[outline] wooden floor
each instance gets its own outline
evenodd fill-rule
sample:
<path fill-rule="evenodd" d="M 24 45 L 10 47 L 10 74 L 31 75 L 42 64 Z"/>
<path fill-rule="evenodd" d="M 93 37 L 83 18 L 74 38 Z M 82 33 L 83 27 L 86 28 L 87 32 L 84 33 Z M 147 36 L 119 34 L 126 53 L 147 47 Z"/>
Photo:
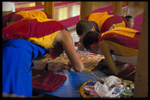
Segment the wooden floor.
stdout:
<path fill-rule="evenodd" d="M 71 17 L 78 16 L 80 13 L 80 2 L 76 2 L 76 3 L 69 4 L 61 6 L 54 7 L 54 19 L 60 21 L 58 20 L 63 20 Z M 123 7 L 122 10 L 123 16 L 128 15 L 132 15 L 134 17 L 141 13 L 142 11 L 143 13 L 143 7 L 139 6 L 136 6 L 132 7 Z M 96 2 L 91 2 L 92 4 L 92 10 L 97 10 L 95 9 L 106 7 L 104 6 L 112 5 L 112 2 L 106 2 L 98 1 Z M 18 2 L 20 3 L 16 3 L 15 6 L 17 8 L 27 7 L 31 7 L 35 6 L 35 2 Z M 45 2 L 42 2 L 42 6 L 44 3 Z M 53 3 L 57 3 L 59 2 L 55 2 Z"/>
<path fill-rule="evenodd" d="M 66 19 L 72 17 L 81 15 L 80 14 L 80 3 L 79 1 L 77 2 L 65 5 L 54 7 L 54 19 L 58 21 Z M 122 8 L 122 14 L 123 16 L 128 15 L 133 15 L 131 16 L 135 17 L 141 13 L 143 12 L 143 7 L 141 6 L 137 6 L 139 5 L 132 7 L 131 6 L 127 6 Z M 94 10 L 105 7 L 106 6 L 112 5 L 112 2 L 111 1 L 107 2 L 97 1 L 95 2 L 91 2 L 92 4 L 92 10 Z M 18 2 L 20 3 L 15 3 L 15 7 L 18 8 L 27 7 L 31 7 L 35 6 L 35 2 Z M 70 32 L 74 37 L 75 35 L 74 40 L 75 41 L 79 40 L 77 39 L 77 35 L 76 33 L 74 28 L 73 28 L 74 30 L 71 30 Z M 44 2 L 42 2 L 42 5 L 44 5 Z M 61 3 L 59 2 L 53 2 L 56 3 Z"/>

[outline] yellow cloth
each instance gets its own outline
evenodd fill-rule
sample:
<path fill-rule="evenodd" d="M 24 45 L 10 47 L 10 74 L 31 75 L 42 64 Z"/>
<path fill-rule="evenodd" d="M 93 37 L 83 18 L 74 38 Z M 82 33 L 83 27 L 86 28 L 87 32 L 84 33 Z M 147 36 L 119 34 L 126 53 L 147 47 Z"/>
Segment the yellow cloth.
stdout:
<path fill-rule="evenodd" d="M 37 19 L 38 22 L 41 22 L 52 21 L 54 20 L 55 21 L 54 19 L 47 19 L 39 17 L 26 17 L 22 19 Z"/>
<path fill-rule="evenodd" d="M 54 47 L 52 44 L 56 36 L 60 31 L 56 31 L 55 33 L 44 36 L 40 38 L 35 38 L 33 37 L 28 39 L 28 41 L 30 41 L 41 46 L 42 46 L 47 49 L 51 48 L 55 48 Z M 47 43 L 47 41 L 48 41 L 48 42 Z"/>
<path fill-rule="evenodd" d="M 28 11 L 22 11 L 15 13 L 22 16 L 23 18 L 28 17 L 39 17 L 46 18 L 47 20 L 47 18 L 46 14 L 42 11 L 36 10 L 32 10 Z"/>
<path fill-rule="evenodd" d="M 30 41 L 41 46 L 42 46 L 47 49 L 50 48 L 54 48 L 54 46 L 52 44 L 56 36 L 61 30 L 57 31 L 51 34 L 38 38 L 36 38 L 32 37 L 27 40 Z M 31 17 L 27 19 L 37 19 L 37 21 L 42 22 L 51 21 L 55 19 L 46 19 L 39 17 Z M 48 41 L 48 42 L 47 43 L 47 41 Z"/>
<path fill-rule="evenodd" d="M 130 37 L 134 37 L 136 33 L 137 32 L 139 31 L 129 28 L 123 27 L 117 27 L 109 31 L 107 31 L 100 36 L 102 37 L 107 34 L 110 34 L 115 33 L 119 34 Z"/>
<path fill-rule="evenodd" d="M 122 23 L 113 24 L 113 26 L 114 28 L 119 27 L 126 27 L 126 25 L 124 21 L 120 22 Z"/>
<path fill-rule="evenodd" d="M 89 21 L 93 21 L 98 24 L 98 27 L 100 31 L 101 29 L 101 28 L 106 19 L 107 19 L 113 16 L 114 15 L 109 15 L 108 12 L 104 12 L 102 13 L 97 13 L 91 14 L 88 18 Z"/>
<path fill-rule="evenodd" d="M 130 48 L 116 43 L 110 41 L 106 41 L 109 43 L 115 46 L 120 52 L 123 56 L 128 57 L 137 56 L 138 54 L 138 49 Z"/>
<path fill-rule="evenodd" d="M 133 42 L 135 38 L 135 36 L 138 31 L 130 28 L 124 27 L 117 27 L 109 31 L 107 31 L 101 34 L 101 37 L 98 39 L 102 39 L 98 42 L 104 41 L 102 40 L 108 38 L 108 39 L 113 38 L 119 39 L 120 42 L 123 42 L 128 43 L 129 41 L 128 42 L 127 37 L 132 38 Z M 116 47 L 120 52 L 123 56 L 131 57 L 132 56 L 137 56 L 138 54 L 138 49 L 133 48 L 123 45 L 122 45 L 118 43 L 116 43 L 112 41 L 106 40 L 108 43 L 114 45 L 114 47 Z M 118 37 L 121 37 L 119 38 L 121 39 L 117 38 L 117 34 L 121 36 Z M 114 32 L 115 34 L 113 37 Z M 136 44 L 138 44 L 137 42 L 139 41 L 137 41 Z M 126 39 L 123 38 L 126 37 Z M 121 38 L 122 36 L 122 40 Z M 130 42 L 132 42 L 131 40 Z"/>

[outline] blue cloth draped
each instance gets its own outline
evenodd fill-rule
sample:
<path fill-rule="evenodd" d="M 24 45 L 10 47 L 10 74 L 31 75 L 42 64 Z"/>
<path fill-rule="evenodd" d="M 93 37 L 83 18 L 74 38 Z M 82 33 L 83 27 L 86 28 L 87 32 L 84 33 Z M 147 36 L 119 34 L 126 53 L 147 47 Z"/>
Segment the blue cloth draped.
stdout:
<path fill-rule="evenodd" d="M 33 43 L 26 40 L 20 39 L 13 39 L 15 40 L 3 41 L 2 61 L 2 81 L 3 84 L 2 89 L 3 93 L 12 94 L 28 96 L 32 96 L 32 72 L 31 70 L 33 67 L 32 59 L 38 57 L 39 55 L 43 55 L 48 49 L 46 49 Z"/>

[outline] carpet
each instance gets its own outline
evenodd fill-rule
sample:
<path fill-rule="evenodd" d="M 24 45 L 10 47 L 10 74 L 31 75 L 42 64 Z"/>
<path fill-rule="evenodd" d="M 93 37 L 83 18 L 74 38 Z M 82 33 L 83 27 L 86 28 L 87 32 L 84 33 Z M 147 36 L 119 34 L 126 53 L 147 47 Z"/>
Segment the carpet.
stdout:
<path fill-rule="evenodd" d="M 92 13 L 105 12 L 106 11 L 111 12 L 113 9 L 113 5 L 110 5 L 108 6 L 94 10 L 93 12 L 92 10 Z"/>
<path fill-rule="evenodd" d="M 17 12 L 21 10 L 23 11 L 32 10 L 44 9 L 44 5 L 39 5 L 31 7 L 30 7 L 16 8 L 15 11 Z M 54 7 L 65 5 L 73 3 L 76 3 L 74 2 L 55 2 L 54 5 Z"/>
<path fill-rule="evenodd" d="M 140 14 L 134 18 L 134 24 L 133 29 L 138 30 L 140 33 L 141 31 L 143 18 L 143 13 L 142 13 Z"/>
<path fill-rule="evenodd" d="M 64 20 L 59 21 L 60 23 L 64 25 L 64 26 L 68 28 L 69 27 L 71 27 L 77 24 L 79 20 L 79 16 L 74 16 L 76 17 L 72 17 Z"/>

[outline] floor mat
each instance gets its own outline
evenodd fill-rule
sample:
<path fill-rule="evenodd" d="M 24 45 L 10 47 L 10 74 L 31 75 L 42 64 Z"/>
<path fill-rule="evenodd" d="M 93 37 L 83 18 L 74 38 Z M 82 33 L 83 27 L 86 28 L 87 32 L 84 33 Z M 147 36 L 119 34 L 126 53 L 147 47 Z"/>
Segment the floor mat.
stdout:
<path fill-rule="evenodd" d="M 21 8 L 16 8 L 15 11 L 17 12 L 21 10 L 23 11 L 32 10 L 44 9 L 44 5 L 36 5 L 38 6 L 28 7 L 24 7 L 20 9 Z M 77 3 L 75 2 L 57 2 L 59 3 L 54 3 L 54 7 L 56 7 L 69 4 L 73 3 Z"/>
<path fill-rule="evenodd" d="M 143 18 L 143 13 L 141 13 L 141 14 L 135 17 L 134 20 L 134 24 L 133 29 L 138 30 L 140 33 L 141 31 Z"/>

